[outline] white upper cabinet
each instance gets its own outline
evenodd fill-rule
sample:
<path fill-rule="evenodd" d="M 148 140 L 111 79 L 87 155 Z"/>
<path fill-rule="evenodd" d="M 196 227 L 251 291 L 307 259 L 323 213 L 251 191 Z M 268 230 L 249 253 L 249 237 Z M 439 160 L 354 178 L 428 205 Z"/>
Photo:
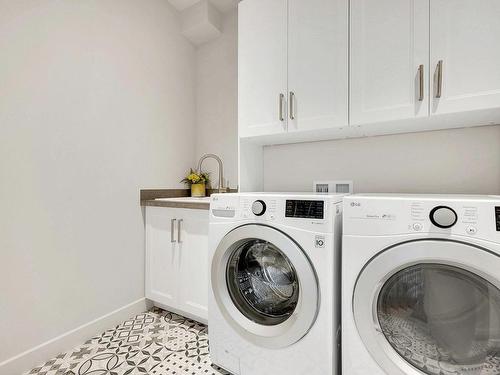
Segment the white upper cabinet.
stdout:
<path fill-rule="evenodd" d="M 350 124 L 355 125 L 428 116 L 429 96 L 429 0 L 351 0 L 350 27 L 351 32 L 350 51 L 351 60 L 350 64 Z"/>
<path fill-rule="evenodd" d="M 348 125 L 348 0 L 288 0 L 288 131 L 306 130 L 344 126 Z"/>
<path fill-rule="evenodd" d="M 500 0 L 243 0 L 239 6 L 239 135 L 243 142 L 261 145 L 420 131 L 500 123 Z M 243 156 L 243 160 L 251 160 L 253 155 Z"/>
<path fill-rule="evenodd" d="M 348 126 L 348 0 L 244 0 L 239 5 L 239 131 L 240 137 L 268 135 L 291 131 Z"/>
<path fill-rule="evenodd" d="M 241 137 L 268 134 L 274 134 L 285 131 L 286 127 L 287 63 L 287 0 L 247 0 L 239 3 L 239 15 L 238 26 L 239 32 L 238 63 L 238 92 L 239 132 Z"/>
<path fill-rule="evenodd" d="M 433 77 L 433 96 L 431 114 L 440 114 L 500 107 L 500 0 L 431 0 L 431 62 Z M 438 65 L 441 60 L 441 79 L 439 79 L 439 69 Z M 438 91 L 441 84 L 440 96 Z"/>

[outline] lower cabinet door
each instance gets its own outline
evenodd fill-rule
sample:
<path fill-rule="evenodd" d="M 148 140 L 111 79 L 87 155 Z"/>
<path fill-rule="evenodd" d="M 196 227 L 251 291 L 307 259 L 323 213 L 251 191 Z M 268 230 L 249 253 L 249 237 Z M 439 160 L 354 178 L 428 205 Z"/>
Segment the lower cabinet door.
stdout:
<path fill-rule="evenodd" d="M 180 227 L 179 238 L 179 259 L 180 267 L 178 291 L 179 303 L 179 309 L 200 320 L 206 322 L 208 318 L 208 284 L 209 279 L 208 264 L 208 236 L 209 218 L 208 211 L 204 210 L 183 209 L 179 223 Z"/>
<path fill-rule="evenodd" d="M 146 289 L 145 293 L 147 298 L 163 305 L 175 308 L 177 303 L 178 278 L 179 260 L 178 256 L 177 237 L 178 211 L 175 209 L 160 207 L 146 207 L 146 276 L 145 285 Z"/>

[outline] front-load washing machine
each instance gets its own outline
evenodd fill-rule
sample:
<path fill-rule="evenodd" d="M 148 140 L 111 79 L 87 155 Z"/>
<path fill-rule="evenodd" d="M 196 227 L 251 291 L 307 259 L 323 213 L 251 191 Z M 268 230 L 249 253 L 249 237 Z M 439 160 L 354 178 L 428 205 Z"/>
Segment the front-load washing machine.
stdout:
<path fill-rule="evenodd" d="M 345 375 L 466 375 L 500 375 L 500 196 L 358 195 L 344 199 L 344 231 L 342 251 L 342 366 Z"/>
<path fill-rule="evenodd" d="M 338 287 L 340 268 L 339 260 L 341 232 L 342 195 L 334 195 L 241 193 L 237 194 L 217 194 L 212 196 L 210 208 L 209 254 L 211 279 L 209 295 L 209 333 L 211 361 L 236 375 L 336 375 L 338 344 L 337 336 L 339 329 L 339 293 L 335 292 Z"/>

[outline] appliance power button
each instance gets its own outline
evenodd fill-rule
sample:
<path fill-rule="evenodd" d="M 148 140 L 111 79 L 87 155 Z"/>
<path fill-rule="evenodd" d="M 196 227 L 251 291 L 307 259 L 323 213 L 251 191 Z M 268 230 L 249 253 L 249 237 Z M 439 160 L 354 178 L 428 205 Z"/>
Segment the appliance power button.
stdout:
<path fill-rule="evenodd" d="M 473 226 L 470 226 L 466 228 L 466 230 L 467 234 L 471 235 L 475 235 L 477 232 L 477 228 Z"/>

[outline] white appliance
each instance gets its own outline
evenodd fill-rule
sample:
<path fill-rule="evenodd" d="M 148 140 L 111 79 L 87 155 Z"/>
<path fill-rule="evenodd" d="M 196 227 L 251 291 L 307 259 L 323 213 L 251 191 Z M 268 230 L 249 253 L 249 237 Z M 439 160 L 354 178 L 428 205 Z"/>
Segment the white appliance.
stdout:
<path fill-rule="evenodd" d="M 342 250 L 342 364 L 343 374 L 354 375 L 452 375 L 472 374 L 477 375 L 500 374 L 500 196 L 358 195 L 344 198 L 344 228 Z"/>
<path fill-rule="evenodd" d="M 211 273 L 211 285 L 209 295 L 209 334 L 211 358 L 214 363 L 237 375 L 300 375 L 328 375 L 337 373 L 339 318 L 339 296 L 337 292 L 340 269 L 339 259 L 341 234 L 342 195 L 240 193 L 240 194 L 213 194 L 210 209 L 209 254 Z"/>

